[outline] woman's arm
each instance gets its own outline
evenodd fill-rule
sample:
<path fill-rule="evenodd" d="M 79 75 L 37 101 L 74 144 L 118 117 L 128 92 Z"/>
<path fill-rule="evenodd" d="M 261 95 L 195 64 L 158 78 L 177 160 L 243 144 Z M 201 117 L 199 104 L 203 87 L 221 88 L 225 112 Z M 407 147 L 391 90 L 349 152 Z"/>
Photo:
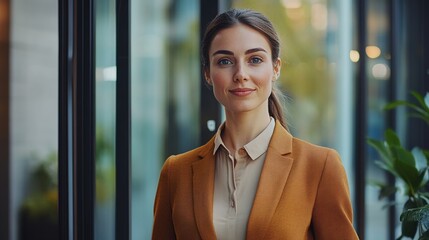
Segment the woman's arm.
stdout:
<path fill-rule="evenodd" d="M 312 223 L 315 239 L 327 239 L 350 240 L 359 239 L 353 227 L 352 220 L 353 220 L 352 209 L 346 173 L 337 152 L 333 150 L 329 150 L 327 154 L 324 169 L 320 180 L 312 218 Z"/>
<path fill-rule="evenodd" d="M 154 210 L 154 222 L 152 234 L 152 239 L 154 240 L 175 239 L 174 224 L 173 226 L 171 204 L 169 184 L 170 178 L 169 176 L 170 158 L 164 163 L 164 165 L 161 172 L 156 195 L 155 199 Z"/>

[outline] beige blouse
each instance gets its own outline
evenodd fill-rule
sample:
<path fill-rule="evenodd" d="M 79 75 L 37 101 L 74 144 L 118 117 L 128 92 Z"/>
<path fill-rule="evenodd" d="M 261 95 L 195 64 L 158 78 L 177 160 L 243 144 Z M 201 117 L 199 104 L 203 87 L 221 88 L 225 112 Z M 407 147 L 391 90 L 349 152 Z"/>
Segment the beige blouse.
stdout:
<path fill-rule="evenodd" d="M 223 123 L 216 132 L 214 151 L 216 161 L 215 166 L 215 180 L 213 208 L 213 221 L 217 238 L 223 240 L 236 240 L 245 239 L 248 219 L 251 211 L 259 180 L 266 154 L 267 149 L 275 127 L 275 121 L 272 117 L 269 125 L 254 139 L 232 154 L 228 151 L 221 138 L 221 132 L 224 127 Z M 234 160 L 236 161 L 235 167 Z"/>

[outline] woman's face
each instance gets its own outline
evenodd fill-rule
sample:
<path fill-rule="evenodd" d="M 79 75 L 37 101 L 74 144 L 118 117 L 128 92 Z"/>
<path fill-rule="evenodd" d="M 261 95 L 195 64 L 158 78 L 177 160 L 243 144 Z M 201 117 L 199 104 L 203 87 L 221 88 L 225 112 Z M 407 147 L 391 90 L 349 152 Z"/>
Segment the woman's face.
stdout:
<path fill-rule="evenodd" d="M 273 81 L 275 81 L 280 70 L 280 58 L 273 64 L 271 49 L 268 41 L 265 36 L 253 29 L 243 24 L 237 24 L 230 28 L 222 30 L 214 37 L 209 50 L 210 68 L 206 71 L 205 76 L 208 83 L 212 85 L 214 94 L 217 100 L 224 106 L 226 111 L 232 113 L 250 112 L 261 113 L 268 113 L 268 99 L 271 93 Z"/>

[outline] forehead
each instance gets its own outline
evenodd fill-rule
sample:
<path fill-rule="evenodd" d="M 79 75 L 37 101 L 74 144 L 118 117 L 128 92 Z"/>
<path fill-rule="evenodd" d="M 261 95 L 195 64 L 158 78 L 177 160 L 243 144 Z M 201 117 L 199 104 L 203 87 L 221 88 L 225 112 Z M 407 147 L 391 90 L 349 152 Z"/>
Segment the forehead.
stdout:
<path fill-rule="evenodd" d="M 209 54 L 213 53 L 214 51 L 221 50 L 230 50 L 234 52 L 244 52 L 249 49 L 256 48 L 262 48 L 271 54 L 271 48 L 268 39 L 263 34 L 252 28 L 248 26 L 241 24 L 237 24 L 229 28 L 224 29 L 218 32 L 213 39 L 210 47 Z"/>

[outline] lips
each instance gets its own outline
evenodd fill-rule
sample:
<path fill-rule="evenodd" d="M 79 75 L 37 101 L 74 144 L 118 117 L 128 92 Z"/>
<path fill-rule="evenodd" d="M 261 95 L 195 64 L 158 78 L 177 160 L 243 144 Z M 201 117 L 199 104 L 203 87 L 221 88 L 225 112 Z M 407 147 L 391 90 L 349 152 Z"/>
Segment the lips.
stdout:
<path fill-rule="evenodd" d="M 228 91 L 234 95 L 239 96 L 246 96 L 250 94 L 254 91 L 255 91 L 255 89 L 247 88 L 236 88 Z"/>

